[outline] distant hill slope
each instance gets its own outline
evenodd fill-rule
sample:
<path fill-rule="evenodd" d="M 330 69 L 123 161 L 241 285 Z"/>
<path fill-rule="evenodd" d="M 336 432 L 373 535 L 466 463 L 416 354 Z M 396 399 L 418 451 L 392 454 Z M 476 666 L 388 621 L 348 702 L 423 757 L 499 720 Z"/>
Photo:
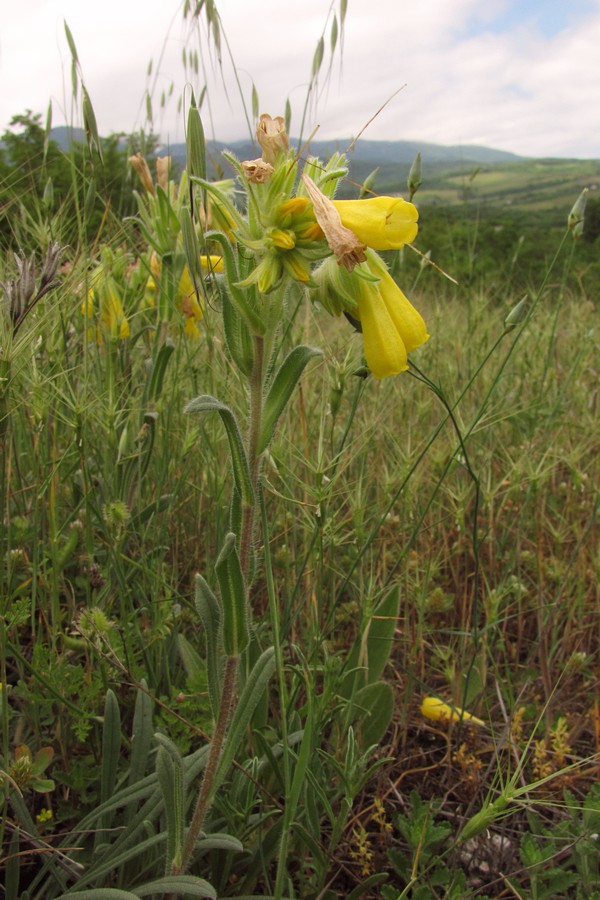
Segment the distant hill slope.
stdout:
<path fill-rule="evenodd" d="M 419 206 L 456 206 L 473 200 L 483 209 L 523 210 L 529 213 L 555 210 L 562 216 L 564 209 L 570 207 L 583 187 L 588 187 L 600 196 L 600 160 L 534 159 L 479 145 L 459 145 L 447 146 L 417 141 L 375 141 L 359 139 L 350 154 L 350 181 L 342 190 L 340 196 L 356 196 L 357 187 L 375 168 L 379 169 L 374 187 L 377 193 L 406 194 L 406 178 L 417 152 L 421 153 L 423 164 L 423 184 L 416 198 Z M 220 155 L 222 150 L 228 149 L 240 159 L 248 159 L 259 155 L 259 148 L 248 141 L 226 143 L 208 141 L 207 148 L 214 174 L 228 175 L 228 171 Z M 311 153 L 326 160 L 335 151 L 345 152 L 352 142 L 350 138 L 333 141 L 312 141 L 310 147 Z M 64 149 L 68 148 L 70 140 L 85 141 L 84 130 L 59 127 L 52 130 L 51 137 Z M 170 154 L 178 166 L 185 166 L 186 148 L 184 143 L 160 145 L 156 155 Z"/>
<path fill-rule="evenodd" d="M 354 163 L 368 163 L 376 166 L 406 164 L 410 165 L 419 151 L 425 164 L 442 164 L 467 163 L 482 164 L 517 161 L 522 158 L 513 153 L 477 145 L 454 145 L 448 146 L 416 141 L 376 141 L 360 139 L 352 148 L 350 156 Z M 259 152 L 258 146 L 247 140 L 227 142 L 206 141 L 209 154 L 217 154 L 226 149 L 231 151 L 240 159 L 254 158 Z M 325 141 L 312 140 L 309 153 L 322 157 L 329 157 L 335 152 L 345 152 L 352 144 L 352 137 Z M 63 150 L 67 150 L 71 141 L 85 142 L 85 132 L 81 129 L 71 129 L 65 125 L 51 129 L 51 137 Z M 169 153 L 179 164 L 185 160 L 186 152 L 185 142 L 169 145 L 161 144 L 156 155 Z M 291 138 L 292 146 L 298 146 L 297 139 Z"/>

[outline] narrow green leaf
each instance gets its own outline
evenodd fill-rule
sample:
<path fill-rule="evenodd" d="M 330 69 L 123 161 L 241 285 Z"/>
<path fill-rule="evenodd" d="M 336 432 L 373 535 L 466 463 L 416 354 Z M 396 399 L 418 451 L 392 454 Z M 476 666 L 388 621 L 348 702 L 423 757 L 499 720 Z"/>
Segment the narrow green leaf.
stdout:
<path fill-rule="evenodd" d="M 236 486 L 242 497 L 245 504 L 251 506 L 254 501 L 254 492 L 251 480 L 248 461 L 237 420 L 230 408 L 215 398 L 209 395 L 201 395 L 185 405 L 184 412 L 193 413 L 218 412 L 225 427 L 229 443 L 234 477 Z"/>
<path fill-rule="evenodd" d="M 244 737 L 246 729 L 276 667 L 275 648 L 270 646 L 262 654 L 252 668 L 248 677 L 232 719 L 216 775 L 215 784 L 215 790 L 226 776 L 235 755 Z"/>
<path fill-rule="evenodd" d="M 141 898 L 157 894 L 163 895 L 170 894 L 175 894 L 179 896 L 217 898 L 216 890 L 206 880 L 190 875 L 167 875 L 167 876 L 134 888 L 135 896 Z"/>
<path fill-rule="evenodd" d="M 265 401 L 258 450 L 260 454 L 266 449 L 273 436 L 277 422 L 291 397 L 307 364 L 311 358 L 322 354 L 321 350 L 304 345 L 300 345 L 292 350 L 281 365 L 270 387 Z"/>
<path fill-rule="evenodd" d="M 259 113 L 259 98 L 257 90 L 253 81 L 252 88 L 252 115 L 253 119 L 257 120 Z"/>
<path fill-rule="evenodd" d="M 236 535 L 230 532 L 226 535 L 224 543 L 216 562 L 215 568 L 220 588 L 223 624 L 223 643 L 225 654 L 229 656 L 239 656 L 248 645 L 250 637 L 248 621 L 248 612 L 247 593 L 236 545 Z"/>
<path fill-rule="evenodd" d="M 12 835 L 8 848 L 8 855 L 5 866 L 5 875 L 4 896 L 5 900 L 18 900 L 19 892 L 20 870 L 19 839 L 19 828 L 15 828 Z"/>
<path fill-rule="evenodd" d="M 354 702 L 356 711 L 355 720 L 359 725 L 359 730 L 363 749 L 379 744 L 386 732 L 391 722 L 394 708 L 394 700 L 393 691 L 390 685 L 382 681 L 377 681 L 364 687 L 357 692 L 354 698 Z"/>
<path fill-rule="evenodd" d="M 375 609 L 368 625 L 367 648 L 367 682 L 372 683 L 380 678 L 389 659 L 393 646 L 400 605 L 400 585 L 395 585 L 384 597 Z"/>
<path fill-rule="evenodd" d="M 132 729 L 130 762 L 128 780 L 129 785 L 133 785 L 145 778 L 147 765 L 151 747 L 152 737 L 153 700 L 144 690 L 138 689 L 136 697 Z M 141 683 L 142 687 L 146 687 L 146 683 L 143 679 Z"/>
<path fill-rule="evenodd" d="M 204 676 L 206 672 L 206 667 L 200 656 L 184 635 L 180 633 L 177 636 L 177 647 L 188 679 L 198 683 Z"/>
<path fill-rule="evenodd" d="M 169 362 L 175 349 L 174 343 L 169 338 L 162 343 L 154 361 L 152 365 L 147 395 L 149 403 L 153 403 L 160 397 L 163 387 L 164 379 Z"/>
<path fill-rule="evenodd" d="M 156 733 L 155 739 L 159 745 L 156 762 L 156 771 L 163 798 L 166 821 L 167 841 L 166 862 L 167 870 L 181 865 L 184 841 L 185 820 L 184 783 L 183 767 L 182 760 L 176 745 L 163 735 Z"/>
<path fill-rule="evenodd" d="M 300 795 L 303 786 L 306 773 L 312 754 L 313 732 L 312 709 L 308 715 L 299 752 L 294 767 L 293 777 L 289 795 L 286 799 L 285 816 L 285 821 L 290 825 L 293 820 Z"/>
<path fill-rule="evenodd" d="M 221 301 L 224 331 L 227 348 L 233 360 L 243 374 L 248 376 L 252 370 L 254 359 L 254 347 L 251 335 L 246 322 L 240 312 L 238 307 L 232 300 L 227 285 L 221 292 Z"/>
<path fill-rule="evenodd" d="M 208 837 L 199 839 L 196 845 L 194 853 L 195 858 L 202 853 L 217 849 L 229 852 L 244 852 L 244 845 L 235 837 L 226 833 L 211 833 Z"/>
<path fill-rule="evenodd" d="M 138 900 L 138 894 L 114 888 L 92 888 L 87 890 L 77 891 L 70 891 L 59 896 L 56 900 Z"/>
<path fill-rule="evenodd" d="M 384 883 L 388 880 L 388 873 L 375 873 L 369 877 L 350 892 L 346 900 L 360 900 L 360 898 L 368 898 L 379 895 L 370 890 L 374 887 Z"/>
<path fill-rule="evenodd" d="M 220 602 L 212 591 L 203 577 L 197 573 L 195 581 L 195 605 L 206 634 L 206 647 L 208 690 L 213 717 L 217 719 L 220 706 L 223 664 L 224 660 L 222 633 L 222 614 Z"/>
<path fill-rule="evenodd" d="M 104 802 L 114 793 L 117 777 L 117 772 L 121 749 L 121 726 L 119 706 L 115 693 L 110 688 L 106 694 L 104 710 L 100 796 L 100 803 Z"/>

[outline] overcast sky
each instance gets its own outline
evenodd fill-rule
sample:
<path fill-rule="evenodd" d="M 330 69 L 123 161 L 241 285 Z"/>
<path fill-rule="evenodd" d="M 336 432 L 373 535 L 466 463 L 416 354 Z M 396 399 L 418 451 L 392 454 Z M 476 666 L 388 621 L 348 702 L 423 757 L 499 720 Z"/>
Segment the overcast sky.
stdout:
<path fill-rule="evenodd" d="M 393 93 L 401 89 L 363 134 L 374 140 L 408 139 L 448 144 L 481 144 L 529 156 L 567 156 L 600 159 L 600 0 L 348 0 L 342 64 L 336 51 L 331 79 L 309 117 L 307 132 L 319 124 L 319 138 L 354 137 Z M 182 48 L 202 48 L 206 74 L 190 81 L 196 91 L 207 80 L 215 137 L 226 141 L 245 136 L 245 122 L 230 66 L 224 57 L 228 99 L 221 90 L 204 35 L 201 45 L 182 21 L 180 0 L 0 0 L 0 133 L 14 116 L 28 108 L 44 114 L 52 98 L 54 125 L 81 119 L 71 108 L 70 55 L 62 26 L 66 19 L 75 40 L 85 83 L 93 104 L 101 134 L 133 130 L 144 125 L 148 62 L 153 58 L 155 124 L 165 142 L 183 139 L 183 115 L 176 112 L 176 99 L 187 83 L 182 63 Z M 327 37 L 323 74 L 329 63 L 329 36 L 333 12 L 340 12 L 338 0 L 215 0 L 248 105 L 254 80 L 261 112 L 282 113 L 288 96 L 293 107 L 292 134 L 298 133 L 314 49 L 322 32 Z M 174 83 L 172 100 L 160 116 L 160 95 Z M 211 131 L 207 109 L 203 113 L 206 131 Z"/>

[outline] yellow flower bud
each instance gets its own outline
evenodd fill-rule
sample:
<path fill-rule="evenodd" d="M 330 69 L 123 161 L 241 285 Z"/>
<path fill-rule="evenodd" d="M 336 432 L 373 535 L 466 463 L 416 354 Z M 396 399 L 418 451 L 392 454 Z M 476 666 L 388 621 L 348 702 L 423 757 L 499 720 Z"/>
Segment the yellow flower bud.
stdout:
<path fill-rule="evenodd" d="M 287 250 L 292 250 L 295 246 L 295 237 L 292 231 L 274 228 L 269 231 L 267 235 L 274 246 L 280 249 Z"/>
<path fill-rule="evenodd" d="M 277 208 L 276 213 L 277 218 L 285 217 L 285 216 L 290 215 L 294 216 L 303 213 L 306 209 L 309 202 L 308 198 L 303 196 L 299 197 L 293 197 L 283 203 Z"/>

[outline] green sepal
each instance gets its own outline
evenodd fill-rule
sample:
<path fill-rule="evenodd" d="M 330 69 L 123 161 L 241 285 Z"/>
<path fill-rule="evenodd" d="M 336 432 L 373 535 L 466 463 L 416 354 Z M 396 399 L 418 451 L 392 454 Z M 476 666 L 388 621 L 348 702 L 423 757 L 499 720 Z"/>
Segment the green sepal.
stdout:
<path fill-rule="evenodd" d="M 271 440 L 278 420 L 290 399 L 309 360 L 314 357 L 322 354 L 321 349 L 300 345 L 291 351 L 281 365 L 271 384 L 264 404 L 258 448 L 258 454 L 264 452 Z"/>
<path fill-rule="evenodd" d="M 219 716 L 223 663 L 224 659 L 222 633 L 222 611 L 220 602 L 203 577 L 197 573 L 195 580 L 195 605 L 206 634 L 206 649 L 208 690 L 212 713 L 215 719 Z"/>
<path fill-rule="evenodd" d="M 226 429 L 229 445 L 235 483 L 245 505 L 251 506 L 254 502 L 254 495 L 247 456 L 236 417 L 229 407 L 210 395 L 200 395 L 185 405 L 184 412 L 191 413 L 218 412 Z"/>
<path fill-rule="evenodd" d="M 177 746 L 164 735 L 158 733 L 154 735 L 158 746 L 156 761 L 156 771 L 164 803 L 164 809 L 166 821 L 167 842 L 166 857 L 166 872 L 170 872 L 172 867 L 181 866 L 184 842 L 184 818 L 185 814 L 183 762 Z"/>
<path fill-rule="evenodd" d="M 224 543 L 216 562 L 215 569 L 219 583 L 221 597 L 223 624 L 223 642 L 224 650 L 227 656 L 239 656 L 247 646 L 250 638 L 248 620 L 247 592 L 236 546 L 236 535 L 230 532 L 226 535 Z"/>

